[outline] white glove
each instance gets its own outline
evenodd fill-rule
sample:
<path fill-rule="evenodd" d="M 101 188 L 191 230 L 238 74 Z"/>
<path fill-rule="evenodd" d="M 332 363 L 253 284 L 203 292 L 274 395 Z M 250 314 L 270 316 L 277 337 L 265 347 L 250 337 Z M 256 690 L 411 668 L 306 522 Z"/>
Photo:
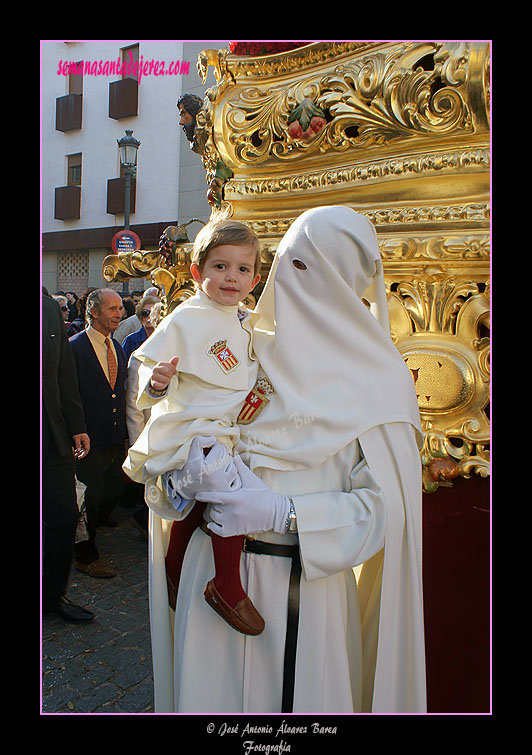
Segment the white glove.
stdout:
<path fill-rule="evenodd" d="M 167 496 L 174 508 L 180 511 L 193 499 L 197 497 L 198 492 L 237 490 L 241 485 L 233 458 L 225 446 L 217 441 L 215 437 L 196 436 L 191 444 L 187 461 L 184 467 L 180 470 L 173 470 L 164 474 L 162 478 L 163 486 Z M 209 453 L 205 455 L 204 449 L 210 449 Z"/>
<path fill-rule="evenodd" d="M 276 493 L 272 490 L 246 466 L 239 456 L 234 456 L 236 470 L 241 480 L 242 484 L 239 490 L 224 492 L 198 493 L 197 500 L 211 502 L 210 515 L 213 521 L 208 524 L 208 528 L 216 534 L 226 537 L 270 530 L 283 534 L 286 530 L 286 523 L 290 508 L 290 499 L 286 496 Z"/>

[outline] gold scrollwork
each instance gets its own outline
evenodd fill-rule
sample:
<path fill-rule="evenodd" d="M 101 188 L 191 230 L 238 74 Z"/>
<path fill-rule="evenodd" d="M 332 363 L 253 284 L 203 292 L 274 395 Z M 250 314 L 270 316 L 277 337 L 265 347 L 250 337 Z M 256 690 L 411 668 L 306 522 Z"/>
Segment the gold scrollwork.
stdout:
<path fill-rule="evenodd" d="M 103 261 L 102 272 L 104 278 L 108 281 L 124 281 L 133 278 L 144 277 L 157 267 L 160 259 L 160 255 L 158 251 L 137 251 L 135 252 L 120 252 L 116 254 L 106 256 Z"/>
<path fill-rule="evenodd" d="M 472 471 L 485 476 L 489 473 L 489 421 L 485 411 L 489 400 L 489 281 L 483 284 L 469 280 L 447 277 L 443 271 L 434 270 L 431 275 L 426 271 L 423 277 L 417 276 L 390 286 L 389 306 L 393 340 L 413 375 L 425 439 L 421 456 L 424 467 L 424 484 L 427 491 L 434 490 L 440 484 L 447 484 L 458 475 L 468 477 Z"/>
<path fill-rule="evenodd" d="M 326 106 L 335 118 L 331 136 L 331 143 L 345 149 L 345 129 L 355 125 L 359 134 L 347 140 L 355 146 L 365 146 L 384 143 L 419 132 L 434 134 L 448 133 L 456 129 L 472 130 L 469 110 L 460 92 L 456 89 L 465 79 L 465 67 L 468 55 L 462 43 L 453 47 L 440 44 L 434 53 L 434 70 L 426 70 L 418 66 L 413 70 L 396 65 L 404 50 L 374 54 L 352 64 L 338 67 L 332 76 L 325 77 L 321 84 L 323 93 L 319 100 L 322 107 Z"/>
<path fill-rule="evenodd" d="M 459 260 L 474 260 L 485 261 L 489 260 L 490 246 L 490 238 L 488 234 L 480 233 L 476 235 L 466 233 L 462 234 L 435 235 L 427 238 L 417 237 L 384 238 L 379 241 L 381 256 L 384 262 L 401 261 L 407 261 L 417 259 L 439 260 L 449 262 Z"/>
<path fill-rule="evenodd" d="M 212 147 L 234 174 L 224 185 L 224 198 L 234 215 L 252 226 L 270 255 L 294 219 L 306 209 L 318 205 L 349 205 L 375 225 L 379 239 L 394 339 L 414 375 L 425 439 L 423 455 L 425 490 L 450 483 L 458 475 L 487 474 L 489 459 L 489 263 L 490 246 L 489 163 L 489 42 L 428 40 L 354 43 L 315 42 L 283 55 L 244 57 L 228 55 L 225 62 L 234 79 L 221 96 L 211 97 Z M 263 253 L 264 268 L 270 262 Z"/>
<path fill-rule="evenodd" d="M 198 73 L 204 84 L 209 68 L 214 69 L 215 85 L 207 90 L 195 124 L 208 186 L 215 196 L 210 217 L 223 213 L 248 223 L 261 239 L 263 279 L 267 275 L 280 240 L 299 213 L 318 204 L 351 206 L 376 227 L 384 270 L 393 338 L 415 381 L 424 437 L 422 453 L 424 490 L 450 485 L 457 476 L 489 475 L 489 420 L 490 345 L 489 336 L 489 161 L 489 41 L 314 42 L 282 54 L 237 57 L 226 50 L 203 50 L 198 59 Z M 189 245 L 181 240 L 173 247 L 104 261 L 115 281 L 148 274 L 161 291 L 168 311 L 193 292 L 188 265 Z M 219 176 L 221 164 L 228 169 L 227 176 Z"/>
<path fill-rule="evenodd" d="M 189 273 L 182 273 L 168 269 L 159 267 L 151 273 L 150 278 L 154 285 L 159 289 L 163 303 L 163 316 L 169 314 L 182 302 L 194 295 L 195 291 L 195 287 Z"/>
<path fill-rule="evenodd" d="M 231 57 L 230 70 L 235 77 L 254 78 L 266 78 L 282 74 L 298 74 L 302 67 L 326 64 L 330 61 L 349 53 L 372 48 L 376 44 L 371 42 L 329 42 L 325 43 L 316 43 L 279 54 L 253 57 Z"/>
<path fill-rule="evenodd" d="M 388 51 L 370 53 L 360 59 L 339 64 L 329 75 L 311 74 L 290 85 L 278 84 L 266 88 L 256 85 L 243 88 L 230 98 L 226 119 L 230 142 L 234 147 L 236 160 L 245 163 L 260 163 L 272 156 L 282 160 L 299 159 L 301 155 L 330 150 L 343 152 L 349 149 L 387 143 L 418 135 L 442 136 L 456 131 L 473 132 L 473 123 L 470 107 L 460 89 L 466 80 L 470 44 L 465 43 L 407 43 Z M 329 122 L 311 141 L 289 136 L 287 132 L 289 113 L 307 97 L 329 114 Z M 418 62 L 430 59 L 425 68 Z"/>
<path fill-rule="evenodd" d="M 416 207 L 408 206 L 399 206 L 368 211 L 362 210 L 361 214 L 365 215 L 375 226 L 399 223 L 411 223 L 464 222 L 477 221 L 484 222 L 490 219 L 490 205 L 486 202 L 472 202 L 474 203 L 458 204 L 454 203 L 446 205 L 442 204 L 434 206 L 420 206 Z"/>
<path fill-rule="evenodd" d="M 388 177 L 415 175 L 458 169 L 469 166 L 489 166 L 490 158 L 488 149 L 467 149 L 454 151 L 436 152 L 424 155 L 367 161 L 358 163 L 357 165 L 280 177 L 269 177 L 265 179 L 241 179 L 229 181 L 226 186 L 226 196 L 260 195 L 289 193 L 345 184 L 355 184 L 359 182 L 379 181 Z"/>

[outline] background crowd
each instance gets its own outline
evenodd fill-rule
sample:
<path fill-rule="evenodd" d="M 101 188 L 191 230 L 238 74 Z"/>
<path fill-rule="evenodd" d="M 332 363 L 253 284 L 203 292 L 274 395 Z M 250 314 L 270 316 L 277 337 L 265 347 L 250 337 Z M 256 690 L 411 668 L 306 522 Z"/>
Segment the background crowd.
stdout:
<path fill-rule="evenodd" d="M 92 621 L 94 615 L 82 607 L 73 605 L 66 596 L 73 555 L 76 569 L 96 579 L 111 579 L 117 574 L 100 556 L 97 547 L 97 530 L 101 527 L 116 527 L 113 512 L 119 504 L 131 510 L 130 522 L 147 541 L 148 509 L 144 501 L 144 486 L 131 481 L 121 469 L 128 447 L 135 442 L 148 418 L 147 413 L 138 410 L 135 402 L 138 364 L 133 353 L 151 334 L 161 318 L 162 303 L 155 288 L 123 294 L 110 290 L 91 287 L 78 297 L 73 291 L 51 293 L 43 289 L 43 382 L 43 613 L 53 612 L 70 622 Z M 73 436 L 80 440 L 72 456 L 72 440 Z"/>

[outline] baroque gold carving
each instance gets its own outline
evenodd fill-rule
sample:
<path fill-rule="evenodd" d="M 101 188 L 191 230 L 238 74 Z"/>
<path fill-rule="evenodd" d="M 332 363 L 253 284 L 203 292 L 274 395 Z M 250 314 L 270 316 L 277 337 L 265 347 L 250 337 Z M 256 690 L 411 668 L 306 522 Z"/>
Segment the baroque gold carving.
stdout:
<path fill-rule="evenodd" d="M 393 337 L 414 378 L 424 433 L 422 454 L 424 489 L 429 492 L 460 477 L 489 474 L 489 267 L 490 245 L 489 43 L 480 41 L 316 42 L 281 54 L 252 57 L 233 56 L 226 50 L 203 50 L 197 64 L 201 81 L 213 66 L 216 84 L 207 91 L 196 124 L 204 148 L 201 155 L 208 185 L 216 184 L 216 166 L 225 165 L 229 175 L 210 216 L 223 213 L 248 223 L 261 239 L 263 281 L 268 273 L 279 242 L 295 218 L 305 210 L 318 205 L 345 204 L 369 219 L 376 227 L 383 264 Z M 118 275 L 144 275 L 147 268 L 168 301 L 168 312 L 181 297 L 192 294 L 186 243 L 178 243 L 179 255 L 170 259 L 136 256 L 107 265 Z M 320 130 L 305 131 L 299 117 L 303 112 L 320 115 Z"/>
<path fill-rule="evenodd" d="M 489 260 L 490 248 L 490 236 L 484 232 L 475 235 L 466 233 L 458 235 L 448 233 L 444 236 L 437 235 L 426 238 L 420 237 L 404 237 L 378 240 L 383 261 L 408 261 L 419 259 L 447 261 L 468 260 Z"/>
<path fill-rule="evenodd" d="M 361 213 L 370 219 L 376 226 L 397 223 L 433 223 L 441 221 L 488 221 L 490 216 L 490 207 L 488 203 L 472 203 L 463 205 L 440 205 L 433 207 L 397 207 L 390 209 L 380 209 L 373 211 L 362 211 Z"/>
<path fill-rule="evenodd" d="M 224 49 L 220 50 L 206 49 L 199 52 L 197 63 L 197 70 L 203 84 L 206 82 L 209 67 L 213 66 L 216 82 L 218 83 L 227 72 L 227 68 L 225 60 L 227 55 L 227 50 Z"/>
<path fill-rule="evenodd" d="M 360 50 L 370 49 L 376 44 L 371 42 L 334 42 L 314 44 L 275 55 L 248 57 L 232 57 L 230 65 L 231 72 L 236 76 L 248 78 L 266 78 L 282 74 L 298 73 L 302 68 L 317 65 L 322 65 L 335 60 L 343 55 Z"/>
<path fill-rule="evenodd" d="M 489 472 L 489 420 L 484 411 L 489 401 L 489 281 L 484 284 L 469 280 L 448 277 L 442 268 L 391 286 L 389 307 L 393 339 L 411 372 L 414 380 L 425 438 L 421 455 L 425 468 L 425 487 L 429 491 L 459 475 L 466 477 L 473 472 L 486 476 Z M 442 465 L 437 473 L 434 459 L 452 458 L 457 466 Z"/>
<path fill-rule="evenodd" d="M 338 67 L 333 76 L 325 77 L 321 86 L 325 90 L 319 104 L 327 107 L 335 119 L 330 141 L 339 148 L 345 148 L 346 128 L 355 125 L 359 134 L 347 140 L 353 145 L 364 146 L 383 143 L 420 132 L 435 134 L 448 133 L 456 129 L 472 130 L 470 111 L 456 87 L 465 80 L 464 66 L 468 60 L 464 44 L 460 44 L 451 49 L 450 45 L 441 45 L 434 55 L 435 66 L 433 71 L 426 71 L 419 67 L 412 71 L 396 65 L 403 51 L 394 51 L 390 54 L 377 53 L 351 65 Z M 441 82 L 448 85 L 435 89 Z"/>
<path fill-rule="evenodd" d="M 364 182 L 370 180 L 396 176 L 415 175 L 431 171 L 439 171 L 477 165 L 482 166 L 490 166 L 490 157 L 488 149 L 468 150 L 457 151 L 371 161 L 367 163 L 359 163 L 355 166 L 322 171 L 311 172 L 283 177 L 273 177 L 266 179 L 230 180 L 226 186 L 226 196 L 236 195 L 280 193 L 290 193 L 320 187 L 332 186 L 348 183 Z"/>
<path fill-rule="evenodd" d="M 229 142 L 234 148 L 235 162 L 259 164 L 272 157 L 281 160 L 296 160 L 305 155 L 332 150 L 339 152 L 384 144 L 417 136 L 440 136 L 459 131 L 472 132 L 474 128 L 470 107 L 461 88 L 466 80 L 469 57 L 469 42 L 457 43 L 402 43 L 382 52 L 371 52 L 361 58 L 339 64 L 328 76 L 318 71 L 292 82 L 269 86 L 252 85 L 242 88 L 228 100 L 226 122 Z M 329 113 L 330 122 L 310 141 L 288 135 L 288 114 L 305 99 L 310 99 L 320 108 Z M 432 55 L 431 69 L 427 70 L 418 64 Z"/>
<path fill-rule="evenodd" d="M 135 252 L 120 252 L 116 254 L 106 256 L 103 261 L 102 274 L 106 281 L 123 281 L 133 278 L 144 277 L 157 267 L 160 257 L 159 251 L 148 252 L 144 251 L 137 251 Z"/>
<path fill-rule="evenodd" d="M 164 257 L 158 252 L 145 251 L 129 252 L 121 252 L 117 255 L 108 255 L 103 262 L 102 275 L 108 282 L 118 282 L 135 278 L 147 277 L 159 290 L 161 299 L 163 303 L 163 316 L 169 313 L 180 303 L 194 294 L 194 287 L 190 273 L 189 249 L 181 248 L 175 263 L 167 267 Z"/>
<path fill-rule="evenodd" d="M 197 68 L 198 74 L 203 84 L 205 84 L 210 66 L 214 68 L 214 73 L 216 82 L 215 86 L 208 90 L 207 95 L 208 100 L 214 101 L 221 95 L 226 88 L 234 83 L 234 77 L 227 65 L 227 59 L 228 49 L 222 49 L 218 50 L 207 49 L 200 51 L 197 62 Z"/>
<path fill-rule="evenodd" d="M 419 207 L 408 206 L 404 207 L 384 208 L 372 211 L 359 210 L 360 214 L 368 218 L 376 227 L 385 225 L 414 223 L 422 224 L 442 222 L 489 221 L 490 213 L 490 207 L 488 203 L 473 203 L 464 205 L 440 205 L 432 207 L 423 206 Z M 294 219 L 284 219 L 280 221 L 252 221 L 251 223 L 258 233 L 281 232 L 283 228 L 287 229 Z"/>

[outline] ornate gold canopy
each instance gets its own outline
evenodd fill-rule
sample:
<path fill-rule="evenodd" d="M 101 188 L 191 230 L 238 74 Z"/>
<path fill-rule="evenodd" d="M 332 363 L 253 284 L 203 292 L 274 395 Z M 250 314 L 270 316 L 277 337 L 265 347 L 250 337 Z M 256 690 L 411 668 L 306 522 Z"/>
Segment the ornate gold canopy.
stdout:
<path fill-rule="evenodd" d="M 425 490 L 430 491 L 458 476 L 488 475 L 489 421 L 489 269 L 490 221 L 489 44 L 485 42 L 317 42 L 286 52 L 256 57 L 230 55 L 227 50 L 204 50 L 198 58 L 198 72 L 204 81 L 209 67 L 214 67 L 216 84 L 207 91 L 202 110 L 197 117 L 195 143 L 204 165 L 213 215 L 224 211 L 249 224 L 261 238 L 265 279 L 279 241 L 294 219 L 306 209 L 321 205 L 346 204 L 370 219 L 376 228 L 385 272 L 393 339 L 413 374 L 425 436 L 422 454 Z M 173 298 L 190 295 L 187 252 L 191 243 L 177 241 L 182 257 L 173 264 L 154 253 L 137 253 L 136 267 L 150 268 L 155 282 L 166 274 L 174 277 L 161 287 L 166 296 L 173 284 Z M 133 263 L 106 258 L 104 276 L 111 280 Z"/>

